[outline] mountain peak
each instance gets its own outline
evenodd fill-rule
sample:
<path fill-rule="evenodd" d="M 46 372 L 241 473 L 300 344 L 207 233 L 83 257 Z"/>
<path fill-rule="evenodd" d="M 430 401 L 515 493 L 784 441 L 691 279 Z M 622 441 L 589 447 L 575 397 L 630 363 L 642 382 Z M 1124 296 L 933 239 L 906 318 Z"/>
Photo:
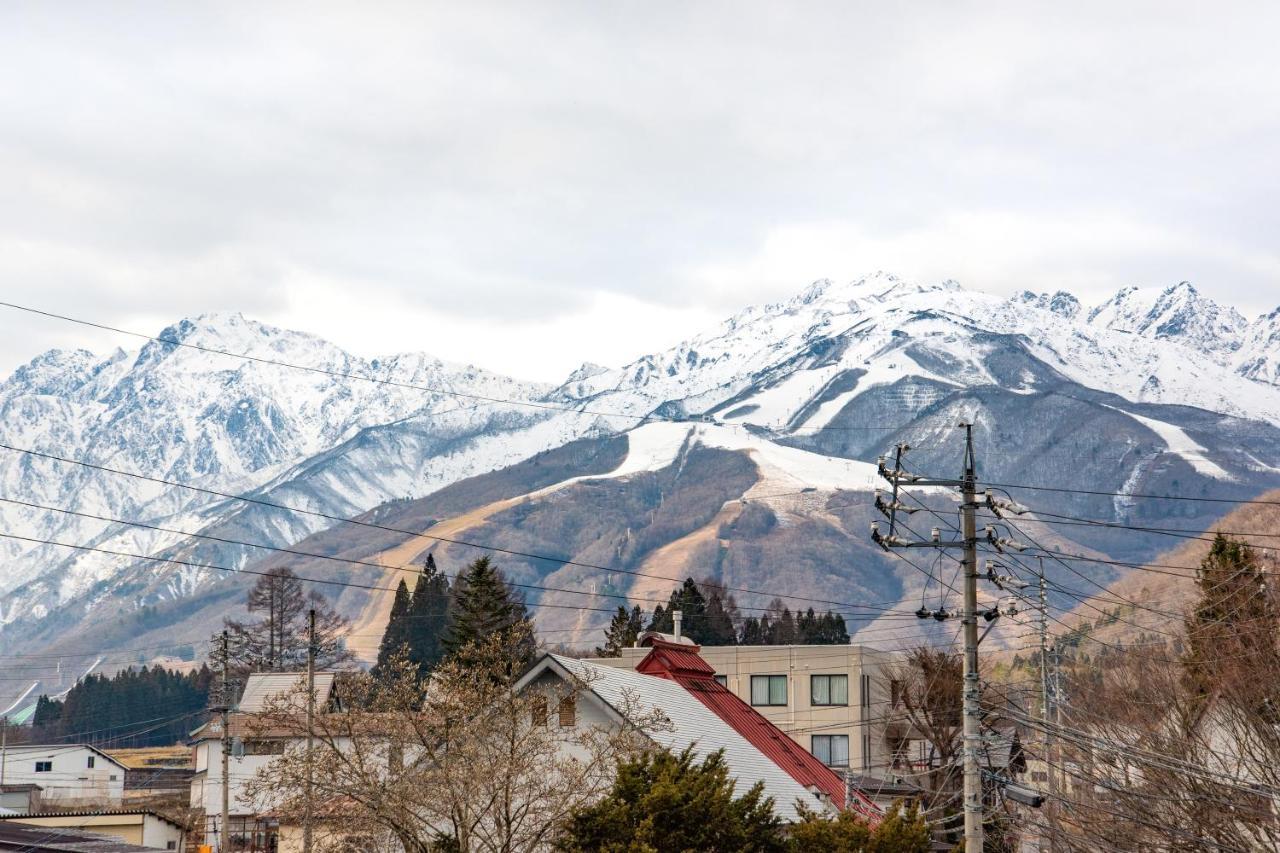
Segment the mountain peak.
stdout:
<path fill-rule="evenodd" d="M 1070 293 L 1060 290 L 1052 294 L 1025 291 L 1013 297 L 1011 301 L 1025 304 L 1048 311 L 1068 319 L 1074 319 L 1080 314 L 1082 307 L 1077 297 Z"/>
<path fill-rule="evenodd" d="M 1206 352 L 1225 354 L 1238 349 L 1249 324 L 1245 317 L 1230 306 L 1223 306 L 1205 297 L 1188 281 L 1184 280 L 1163 289 L 1130 286 L 1120 289 L 1112 298 L 1088 311 L 1087 321 L 1090 325 L 1160 339 L 1178 340 Z"/>

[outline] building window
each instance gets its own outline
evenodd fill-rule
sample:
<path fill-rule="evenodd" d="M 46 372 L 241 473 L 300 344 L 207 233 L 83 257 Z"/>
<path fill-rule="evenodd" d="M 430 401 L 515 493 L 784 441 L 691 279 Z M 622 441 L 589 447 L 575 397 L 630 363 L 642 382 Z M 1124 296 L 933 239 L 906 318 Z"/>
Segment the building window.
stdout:
<path fill-rule="evenodd" d="M 848 675 L 843 674 L 839 675 L 811 675 L 811 704 L 815 706 L 848 706 Z"/>
<path fill-rule="evenodd" d="M 811 739 L 811 750 L 814 756 L 828 766 L 839 767 L 847 767 L 849 763 L 849 741 L 847 735 L 813 735 Z"/>
<path fill-rule="evenodd" d="M 713 677 L 715 681 L 722 686 L 727 688 L 727 675 L 717 674 Z"/>
<path fill-rule="evenodd" d="M 787 706 L 787 675 L 752 675 L 751 680 L 751 705 L 756 706 Z"/>
<path fill-rule="evenodd" d="M 891 704 L 891 708 L 895 709 L 898 708 L 902 700 L 902 681 L 897 679 L 890 680 Z"/>
<path fill-rule="evenodd" d="M 176 850 L 177 844 L 175 840 L 168 840 L 166 843 L 166 850 Z"/>
<path fill-rule="evenodd" d="M 35 764 L 35 773 L 52 772 L 53 766 L 52 761 L 37 761 Z"/>
<path fill-rule="evenodd" d="M 861 706 L 864 711 L 869 711 L 871 704 L 871 700 L 870 695 L 871 691 L 870 676 L 863 673 L 860 677 L 860 702 Z"/>
<path fill-rule="evenodd" d="M 862 767 L 865 772 L 871 770 L 871 736 L 868 732 L 862 735 Z"/>
<path fill-rule="evenodd" d="M 548 699 L 544 694 L 533 697 L 531 704 L 531 717 L 533 726 L 545 726 L 548 722 Z"/>
<path fill-rule="evenodd" d="M 243 755 L 283 755 L 285 751 L 285 741 L 281 739 L 245 739 L 243 743 Z"/>
<path fill-rule="evenodd" d="M 570 696 L 563 697 L 559 704 L 558 710 L 559 726 L 567 728 L 576 726 L 576 705 L 574 697 Z"/>
<path fill-rule="evenodd" d="M 91 755 L 87 759 L 87 768 L 91 769 L 95 767 L 95 756 Z"/>
<path fill-rule="evenodd" d="M 117 777 L 118 778 L 116 774 L 112 774 L 108 776 L 109 781 L 117 781 Z"/>

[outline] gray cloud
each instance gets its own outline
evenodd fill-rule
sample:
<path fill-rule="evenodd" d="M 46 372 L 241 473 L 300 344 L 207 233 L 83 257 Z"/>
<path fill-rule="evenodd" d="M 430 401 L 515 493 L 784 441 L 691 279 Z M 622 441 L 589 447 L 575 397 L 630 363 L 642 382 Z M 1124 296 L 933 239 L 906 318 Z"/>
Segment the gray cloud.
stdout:
<path fill-rule="evenodd" d="M 1263 3 L 1217 8 L 1211 21 L 1192 4 L 790 4 L 564 3 L 525 4 L 443 3 L 297 5 L 5 4 L 0 13 L 0 279 L 13 299 L 153 329 L 181 314 L 232 309 L 319 332 L 364 352 L 445 346 L 440 355 L 551 379 L 580 359 L 616 360 L 670 343 L 709 317 L 796 290 L 814 276 L 853 277 L 881 267 L 916 278 L 956 277 L 970 287 L 999 291 L 1068 288 L 1094 298 L 1121 284 L 1163 284 L 1189 277 L 1210 295 L 1256 313 L 1280 303 L 1274 147 L 1280 75 L 1271 41 L 1278 11 Z M 8 367 L 47 345 L 76 339 L 66 330 L 28 322 L 0 343 L 0 366 Z"/>

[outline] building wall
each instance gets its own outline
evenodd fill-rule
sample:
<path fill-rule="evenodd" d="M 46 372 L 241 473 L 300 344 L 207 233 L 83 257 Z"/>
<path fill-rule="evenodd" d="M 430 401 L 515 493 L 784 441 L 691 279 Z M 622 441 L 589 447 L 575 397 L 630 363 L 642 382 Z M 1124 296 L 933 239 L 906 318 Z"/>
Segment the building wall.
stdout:
<path fill-rule="evenodd" d="M 892 704 L 891 669 L 900 659 L 892 654 L 859 645 L 843 646 L 703 646 L 698 654 L 722 677 L 727 688 L 813 753 L 814 736 L 842 735 L 848 738 L 848 767 L 857 772 L 888 776 L 900 771 L 892 767 L 891 743 L 902 736 L 905 726 Z M 844 675 L 847 680 L 847 703 L 843 705 L 814 705 L 812 691 L 814 675 Z M 752 676 L 783 676 L 786 680 L 786 704 L 778 706 L 752 704 Z M 625 648 L 621 658 L 601 659 L 593 662 L 635 668 L 649 652 L 648 648 Z M 907 758 L 913 762 L 924 758 L 920 741 L 907 743 Z"/>
<path fill-rule="evenodd" d="M 127 843 L 163 850 L 183 851 L 184 834 L 182 829 L 152 815 L 143 814 L 103 815 L 47 815 L 24 817 L 14 822 L 38 826 L 78 829 L 118 837 Z"/>
<path fill-rule="evenodd" d="M 191 779 L 191 807 L 204 810 L 206 838 L 216 838 L 222 807 L 222 741 L 217 738 L 196 743 L 196 766 L 201 769 Z M 239 757 L 230 755 L 228 765 L 230 777 L 229 796 L 229 812 L 231 816 L 250 816 L 268 810 L 271 804 L 253 802 L 247 793 L 246 786 L 258 771 L 269 766 L 277 757 L 272 755 L 246 755 Z"/>
<path fill-rule="evenodd" d="M 81 745 L 11 746 L 4 751 L 4 781 L 5 785 L 34 784 L 42 786 L 42 800 L 47 805 L 119 805 L 123 798 L 125 769 L 105 756 Z M 37 762 L 50 764 L 50 769 L 37 772 Z"/>

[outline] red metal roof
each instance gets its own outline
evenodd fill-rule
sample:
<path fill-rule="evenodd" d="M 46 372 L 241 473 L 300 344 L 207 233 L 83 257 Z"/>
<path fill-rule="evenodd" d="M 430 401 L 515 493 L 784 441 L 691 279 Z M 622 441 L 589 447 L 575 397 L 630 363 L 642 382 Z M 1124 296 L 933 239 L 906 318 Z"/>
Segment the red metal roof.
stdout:
<path fill-rule="evenodd" d="M 676 644 L 654 638 L 648 641 L 652 650 L 635 668 L 639 672 L 676 681 L 799 783 L 822 792 L 839 808 L 845 808 L 845 784 L 841 776 L 821 762 L 760 713 L 715 680 L 715 670 L 698 654 L 700 646 Z M 873 823 L 878 823 L 882 816 L 880 809 L 861 792 L 855 791 L 856 801 L 848 805 Z"/>

